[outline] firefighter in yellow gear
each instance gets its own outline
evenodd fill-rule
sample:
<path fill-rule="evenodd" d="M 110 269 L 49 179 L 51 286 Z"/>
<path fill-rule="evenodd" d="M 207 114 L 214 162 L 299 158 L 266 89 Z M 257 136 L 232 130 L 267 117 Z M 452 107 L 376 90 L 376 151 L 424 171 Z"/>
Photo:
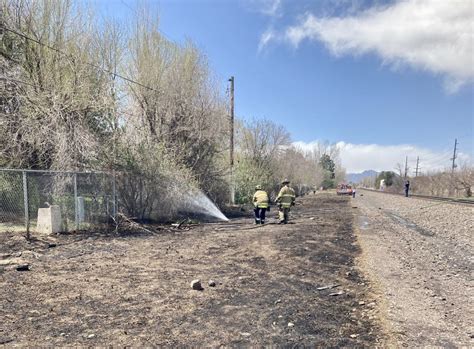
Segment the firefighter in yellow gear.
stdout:
<path fill-rule="evenodd" d="M 269 198 L 267 192 L 263 190 L 262 191 L 262 186 L 258 185 L 255 188 L 256 192 L 253 196 L 254 209 L 255 215 L 255 224 L 264 224 L 265 222 L 265 214 L 267 209 L 269 209 Z"/>
<path fill-rule="evenodd" d="M 279 206 L 279 224 L 287 224 L 288 222 L 290 209 L 295 203 L 295 193 L 293 189 L 289 186 L 290 182 L 287 178 L 281 182 L 283 186 L 281 189 L 276 199 Z"/>

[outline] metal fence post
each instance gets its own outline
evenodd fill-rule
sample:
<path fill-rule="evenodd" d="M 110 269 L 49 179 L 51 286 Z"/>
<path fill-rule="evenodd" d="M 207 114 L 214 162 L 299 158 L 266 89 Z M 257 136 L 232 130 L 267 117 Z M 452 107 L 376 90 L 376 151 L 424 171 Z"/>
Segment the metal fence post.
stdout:
<path fill-rule="evenodd" d="M 114 170 L 113 175 L 112 191 L 113 199 L 113 210 L 112 212 L 114 221 L 116 222 L 117 209 L 117 205 L 116 186 L 116 177 L 115 172 Z"/>
<path fill-rule="evenodd" d="M 30 239 L 29 224 L 29 212 L 28 193 L 27 174 L 24 170 L 22 173 L 23 177 L 23 184 L 24 204 L 25 224 L 25 226 L 27 235 L 27 239 Z"/>
<path fill-rule="evenodd" d="M 74 194 L 74 198 L 75 216 L 75 230 L 78 231 L 79 229 L 79 217 L 78 206 L 77 187 L 77 173 L 74 173 L 73 176 Z"/>

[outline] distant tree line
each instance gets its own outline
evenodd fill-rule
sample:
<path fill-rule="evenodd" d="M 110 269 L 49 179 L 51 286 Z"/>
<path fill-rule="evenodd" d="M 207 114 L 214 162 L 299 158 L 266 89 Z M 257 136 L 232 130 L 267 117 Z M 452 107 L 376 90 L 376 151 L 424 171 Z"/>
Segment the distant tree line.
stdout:
<path fill-rule="evenodd" d="M 359 183 L 366 187 L 370 187 L 374 186 L 376 189 L 380 189 L 381 180 L 384 180 L 386 191 L 393 192 L 402 192 L 404 188 L 404 184 L 406 180 L 410 181 L 411 192 L 417 194 L 446 197 L 472 197 L 473 193 L 474 179 L 474 168 L 465 164 L 454 171 L 448 169 L 437 171 L 432 171 L 425 174 L 414 177 L 410 177 L 404 178 L 400 173 L 398 174 L 392 171 L 383 171 L 378 174 L 374 181 L 372 178 L 366 178 Z"/>
<path fill-rule="evenodd" d="M 339 163 L 339 149 L 334 145 L 323 143 L 315 143 L 310 149 L 302 149 L 292 145 L 289 133 L 283 127 L 268 120 L 255 120 L 238 122 L 236 141 L 237 147 L 235 180 L 236 184 L 236 201 L 240 203 L 247 202 L 252 195 L 256 184 L 262 185 L 272 196 L 276 195 L 281 186 L 281 181 L 285 178 L 289 179 L 297 194 L 301 195 L 325 185 L 325 189 L 334 187 L 337 181 L 343 181 L 346 172 Z"/>

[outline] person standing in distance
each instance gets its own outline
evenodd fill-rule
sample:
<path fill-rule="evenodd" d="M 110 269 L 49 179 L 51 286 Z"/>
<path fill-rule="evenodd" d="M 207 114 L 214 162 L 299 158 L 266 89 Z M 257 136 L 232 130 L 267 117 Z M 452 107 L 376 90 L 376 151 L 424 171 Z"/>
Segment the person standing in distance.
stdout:
<path fill-rule="evenodd" d="M 288 223 L 290 208 L 295 205 L 295 193 L 293 189 L 289 186 L 290 182 L 288 179 L 284 179 L 282 182 L 283 187 L 281 189 L 276 199 L 279 206 L 279 224 L 286 224 Z"/>
<path fill-rule="evenodd" d="M 409 193 L 410 183 L 408 179 L 405 183 L 405 196 L 408 197 L 409 195 Z"/>
<path fill-rule="evenodd" d="M 265 222 L 265 214 L 267 209 L 269 209 L 269 200 L 267 192 L 263 190 L 262 191 L 262 186 L 258 185 L 255 188 L 256 192 L 253 196 L 254 209 L 255 217 L 255 224 L 264 224 Z"/>

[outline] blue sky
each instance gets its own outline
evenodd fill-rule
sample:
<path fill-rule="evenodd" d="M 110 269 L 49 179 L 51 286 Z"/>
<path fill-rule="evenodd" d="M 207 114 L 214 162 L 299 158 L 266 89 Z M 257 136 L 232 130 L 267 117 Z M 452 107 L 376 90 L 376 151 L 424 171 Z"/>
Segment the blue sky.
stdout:
<path fill-rule="evenodd" d="M 471 1 L 447 2 L 453 5 L 439 5 L 440 1 L 428 0 L 423 8 L 417 8 L 419 2 L 408 1 L 403 4 L 396 2 L 334 0 L 330 1 L 250 0 L 162 0 L 149 2 L 161 19 L 161 31 L 171 40 L 181 42 L 188 38 L 197 44 L 205 54 L 224 92 L 228 76 L 235 75 L 236 115 L 242 118 L 267 118 L 283 125 L 289 130 L 294 141 L 305 147 L 318 140 L 340 143 L 342 161 L 349 171 L 358 171 L 367 168 L 384 169 L 397 159 L 401 162 L 408 151 L 411 159 L 421 154 L 427 168 L 440 167 L 449 162 L 449 153 L 455 138 L 459 138 L 462 158 L 466 162 L 473 152 L 474 109 L 472 27 L 464 23 L 466 9 L 453 8 Z M 112 16 L 125 21 L 135 3 L 131 0 L 96 0 L 95 5 L 102 16 Z M 472 1 L 467 8 L 467 20 L 472 19 Z M 418 22 L 433 25 L 426 30 L 414 24 Z M 456 40 L 463 34 L 472 40 Z M 418 13 L 419 17 L 410 18 L 411 13 Z M 367 157 L 376 158 L 367 162 Z"/>

